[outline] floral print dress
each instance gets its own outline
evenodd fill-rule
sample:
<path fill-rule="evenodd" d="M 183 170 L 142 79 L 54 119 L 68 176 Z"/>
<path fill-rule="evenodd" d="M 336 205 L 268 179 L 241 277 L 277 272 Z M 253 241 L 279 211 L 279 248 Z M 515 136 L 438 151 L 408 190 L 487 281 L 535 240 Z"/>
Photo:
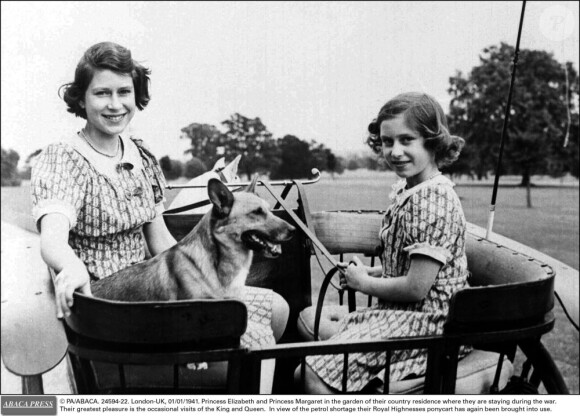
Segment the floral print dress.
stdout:
<path fill-rule="evenodd" d="M 434 283 L 424 299 L 415 303 L 391 302 L 379 300 L 377 305 L 350 313 L 341 322 L 339 330 L 331 339 L 337 341 L 391 338 L 440 334 L 449 311 L 449 301 L 454 292 L 466 286 L 468 274 L 465 247 L 465 232 L 466 222 L 460 202 L 449 179 L 440 175 L 407 190 L 403 179 L 393 186 L 392 203 L 383 220 L 379 235 L 382 247 L 381 261 L 383 270 L 382 278 L 395 278 L 408 274 L 412 254 L 419 254 L 431 257 L 442 264 Z M 371 381 L 382 382 L 386 365 L 384 352 L 353 354 L 349 356 L 347 391 L 360 391 Z M 421 376 L 426 372 L 427 350 L 401 350 L 392 352 L 390 372 L 390 381 L 397 381 L 409 376 Z M 307 364 L 331 387 L 340 390 L 342 386 L 343 355 L 307 356 Z"/>

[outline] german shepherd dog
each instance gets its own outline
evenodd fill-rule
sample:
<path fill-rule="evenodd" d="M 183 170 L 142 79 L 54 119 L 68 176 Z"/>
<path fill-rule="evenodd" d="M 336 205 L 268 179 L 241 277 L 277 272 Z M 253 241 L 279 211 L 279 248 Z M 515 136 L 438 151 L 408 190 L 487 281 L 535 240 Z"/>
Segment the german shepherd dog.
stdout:
<path fill-rule="evenodd" d="M 252 261 L 254 251 L 259 251 L 266 257 L 277 257 L 281 252 L 281 243 L 290 239 L 296 228 L 272 214 L 267 203 L 254 193 L 257 177 L 255 177 L 250 186 L 243 192 L 232 193 L 219 179 L 211 179 L 208 183 L 208 196 L 214 208 L 206 213 L 192 231 L 173 247 L 148 260 L 128 267 L 94 283 L 91 288 L 93 296 L 107 299 L 127 301 L 165 301 L 169 300 L 241 297 Z"/>

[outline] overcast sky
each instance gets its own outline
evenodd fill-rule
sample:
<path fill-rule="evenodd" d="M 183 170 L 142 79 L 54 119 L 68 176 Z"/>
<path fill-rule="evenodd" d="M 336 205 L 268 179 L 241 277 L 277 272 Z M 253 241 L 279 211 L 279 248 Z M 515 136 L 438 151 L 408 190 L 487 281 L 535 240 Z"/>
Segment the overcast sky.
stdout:
<path fill-rule="evenodd" d="M 338 152 L 365 150 L 363 143 L 366 127 L 386 100 L 403 91 L 424 91 L 435 96 L 448 111 L 448 79 L 458 70 L 466 73 L 479 62 L 479 55 L 484 47 L 505 42 L 515 45 L 522 2 L 191 2 L 1 2 L 1 147 L 15 149 L 23 160 L 33 151 L 80 129 L 85 121 L 68 113 L 57 92 L 60 85 L 72 81 L 76 64 L 86 49 L 96 42 L 113 41 L 132 49 L 133 57 L 152 69 L 152 102 L 133 119 L 131 130 L 143 138 L 158 157 L 182 158 L 188 142 L 180 138 L 180 129 L 193 122 L 218 125 L 236 111 L 249 117 L 259 117 L 276 138 L 291 133 L 305 140 L 313 139 Z M 551 51 L 559 61 L 571 61 L 579 68 L 578 2 L 531 2 L 527 3 L 521 47 Z"/>

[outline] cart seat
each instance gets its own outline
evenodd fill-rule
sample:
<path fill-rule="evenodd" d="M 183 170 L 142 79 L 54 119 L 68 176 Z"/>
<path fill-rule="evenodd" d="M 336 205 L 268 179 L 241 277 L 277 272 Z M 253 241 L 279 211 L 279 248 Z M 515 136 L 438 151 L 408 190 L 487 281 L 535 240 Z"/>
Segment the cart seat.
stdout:
<path fill-rule="evenodd" d="M 457 349 L 463 344 L 472 345 L 476 350 L 458 362 L 456 356 L 453 362 L 457 364 L 456 393 L 488 393 L 496 372 L 500 352 L 507 354 L 513 360 L 518 339 L 528 339 L 547 332 L 554 325 L 549 313 L 553 307 L 553 290 L 555 273 L 545 264 L 515 251 L 468 233 L 466 238 L 468 266 L 470 272 L 469 285 L 453 294 L 443 334 Z M 336 332 L 343 317 L 356 306 L 322 305 L 319 298 L 318 313 L 320 317 L 318 337 L 315 335 L 317 308 L 312 306 L 307 308 L 300 313 L 297 325 L 304 340 L 311 341 L 330 338 Z M 422 379 L 391 381 L 389 391 L 395 393 L 422 391 Z M 501 389 L 513 372 L 511 361 L 504 358 L 500 379 L 497 387 Z M 330 272 L 322 283 L 320 296 L 324 297 L 331 274 Z M 502 339 L 502 332 L 507 338 Z"/>

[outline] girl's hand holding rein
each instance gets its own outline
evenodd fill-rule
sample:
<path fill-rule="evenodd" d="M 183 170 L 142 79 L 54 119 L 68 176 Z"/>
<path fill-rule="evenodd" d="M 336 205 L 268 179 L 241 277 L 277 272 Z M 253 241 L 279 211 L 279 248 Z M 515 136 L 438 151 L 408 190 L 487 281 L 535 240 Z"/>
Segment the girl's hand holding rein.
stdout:
<path fill-rule="evenodd" d="M 355 255 L 346 268 L 345 272 L 341 276 L 341 287 L 344 288 L 348 287 L 361 292 L 387 301 L 398 302 L 416 302 L 422 300 L 427 294 L 429 289 L 434 282 L 441 265 L 442 264 L 431 258 L 420 255 L 413 255 L 409 271 L 407 275 L 395 278 L 381 279 L 374 278 L 373 274 L 376 268 L 372 268 L 363 264 L 361 260 Z"/>
<path fill-rule="evenodd" d="M 365 292 L 365 286 L 366 280 L 370 278 L 368 271 L 369 271 L 369 267 L 363 264 L 363 263 L 357 256 L 353 256 L 352 260 L 348 264 L 343 275 L 344 275 L 344 279 L 341 279 L 341 287 L 344 288 L 348 287 L 358 291 Z"/>
<path fill-rule="evenodd" d="M 375 267 L 364 265 L 358 257 L 354 256 L 350 263 L 344 262 L 339 262 L 338 265 L 342 270 L 340 270 L 340 284 L 343 289 L 347 288 L 347 286 L 354 289 L 353 287 L 348 285 L 345 274 L 346 270 L 349 266 L 356 266 L 367 274 L 367 277 L 382 277 L 382 266 L 375 266 Z"/>

